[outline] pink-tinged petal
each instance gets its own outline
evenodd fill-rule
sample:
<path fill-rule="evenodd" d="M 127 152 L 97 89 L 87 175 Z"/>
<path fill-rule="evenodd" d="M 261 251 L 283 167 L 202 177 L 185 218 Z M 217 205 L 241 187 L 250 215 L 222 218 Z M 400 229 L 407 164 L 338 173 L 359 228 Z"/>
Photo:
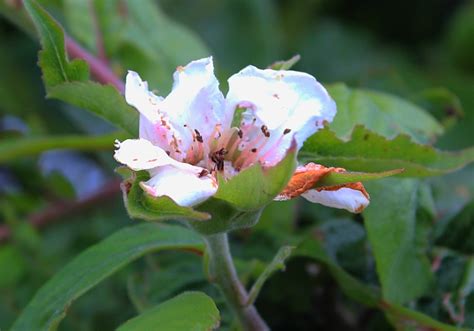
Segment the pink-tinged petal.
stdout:
<path fill-rule="evenodd" d="M 214 69 L 212 57 L 210 57 L 190 62 L 186 67 L 178 67 L 174 75 L 174 84 L 171 93 L 165 98 L 160 106 L 160 111 L 168 117 L 173 125 L 181 134 L 183 142 L 183 149 L 187 150 L 197 139 L 207 142 L 211 136 L 213 137 L 218 135 L 222 127 L 227 128 L 232 120 L 232 113 L 226 115 L 224 105 L 224 97 L 219 88 L 219 83 L 214 74 Z"/>
<path fill-rule="evenodd" d="M 184 169 L 178 168 L 171 165 L 156 168 L 149 172 L 153 177 L 146 182 L 140 182 L 141 187 L 149 194 L 156 197 L 163 196 L 167 196 L 174 200 L 178 205 L 188 207 L 201 203 L 216 193 L 218 185 L 214 177 L 209 175 L 203 168 L 195 167 Z"/>
<path fill-rule="evenodd" d="M 351 188 L 347 186 L 345 186 L 335 189 L 309 190 L 301 196 L 312 202 L 321 204 L 330 207 L 348 210 L 353 213 L 361 213 L 369 203 L 370 199 L 366 191 L 362 188 Z"/>
<path fill-rule="evenodd" d="M 154 145 L 150 141 L 143 139 L 129 139 L 122 142 L 116 141 L 115 146 L 117 148 L 115 151 L 114 158 L 119 162 L 126 165 L 133 170 L 137 171 L 140 170 L 146 170 L 165 165 L 179 163 L 170 158 L 164 150 Z"/>
<path fill-rule="evenodd" d="M 159 120 L 158 110 L 158 106 L 163 98 L 155 95 L 155 94 L 148 90 L 148 85 L 146 81 L 143 81 L 137 73 L 133 71 L 129 71 L 126 77 L 125 94 L 125 98 L 128 104 L 134 107 L 144 116 L 151 122 L 155 122 Z"/>
<path fill-rule="evenodd" d="M 229 78 L 229 89 L 226 108 L 229 113 L 239 107 L 246 109 L 242 115 L 243 119 L 241 126 L 251 137 L 251 141 L 263 139 L 257 135 L 263 133 L 267 138 L 264 144 L 257 146 L 260 163 L 271 165 L 279 162 L 290 145 L 292 140 L 296 141 L 298 149 L 302 146 L 305 140 L 323 126 L 325 122 L 331 122 L 336 114 L 336 105 L 322 85 L 312 76 L 302 72 L 266 69 L 262 70 L 252 66 L 248 66 L 238 73 Z"/>

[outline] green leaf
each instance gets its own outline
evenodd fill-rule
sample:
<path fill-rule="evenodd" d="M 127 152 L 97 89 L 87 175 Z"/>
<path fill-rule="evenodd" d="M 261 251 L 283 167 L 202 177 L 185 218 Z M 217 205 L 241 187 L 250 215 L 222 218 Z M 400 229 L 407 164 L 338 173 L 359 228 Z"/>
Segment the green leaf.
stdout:
<path fill-rule="evenodd" d="M 39 5 L 35 1 L 29 0 L 25 0 L 24 5 L 32 19 L 40 35 L 41 42 L 43 49 L 40 53 L 40 58 L 39 63 L 43 72 L 43 79 L 47 88 L 66 82 L 87 80 L 89 76 L 88 66 L 86 62 L 82 60 L 76 60 L 69 62 L 65 53 L 64 33 L 59 24 Z"/>
<path fill-rule="evenodd" d="M 151 330 L 174 331 L 186 331 L 190 330 L 197 331 L 203 331 L 214 330 L 219 326 L 220 318 L 219 312 L 212 299 L 203 293 L 199 292 L 186 292 L 164 302 L 134 318 L 129 320 L 118 328 L 117 331 L 147 331 Z"/>
<path fill-rule="evenodd" d="M 218 177 L 219 187 L 214 197 L 225 201 L 235 206 L 237 209 L 247 211 L 256 210 L 263 207 L 267 204 L 272 201 L 274 197 L 280 193 L 286 185 L 293 174 L 296 167 L 296 152 L 292 146 L 288 151 L 284 159 L 274 166 L 264 170 L 261 165 L 257 164 L 249 168 L 245 169 L 238 174 L 227 181 L 220 174 Z"/>
<path fill-rule="evenodd" d="M 371 307 L 375 307 L 378 305 L 379 297 L 378 289 L 365 284 L 364 284 L 341 268 L 336 262 L 334 262 L 326 252 L 321 242 L 315 238 L 311 237 L 302 241 L 293 254 L 293 256 L 303 256 L 311 258 L 325 265 L 336 280 L 344 293 L 350 298 L 367 306 Z"/>
<path fill-rule="evenodd" d="M 0 273 L 0 289 L 9 287 L 13 289 L 20 280 L 27 270 L 25 260 L 22 254 L 17 248 L 13 246 L 6 245 L 0 248 L 0 269 L 9 271 Z"/>
<path fill-rule="evenodd" d="M 261 289 L 268 278 L 275 272 L 279 270 L 285 271 L 285 262 L 290 256 L 292 252 L 295 247 L 291 246 L 282 246 L 279 250 L 273 259 L 266 267 L 255 282 L 251 289 L 249 293 L 248 301 L 247 301 L 246 305 L 253 305 L 259 294 Z"/>
<path fill-rule="evenodd" d="M 329 186 L 333 186 L 362 181 L 369 181 L 376 180 L 399 174 L 403 172 L 403 169 L 395 169 L 382 172 L 373 173 L 355 172 L 332 172 L 326 175 L 320 180 L 315 184 L 314 188 Z"/>
<path fill-rule="evenodd" d="M 134 136 L 138 135 L 138 114 L 134 109 L 127 105 L 123 97 L 116 88 L 110 85 L 103 85 L 88 81 L 89 74 L 87 63 L 81 60 L 68 61 L 65 50 L 65 44 L 64 33 L 60 25 L 39 5 L 35 1 L 27 0 L 25 6 L 33 21 L 40 35 L 43 49 L 40 53 L 40 66 L 43 73 L 43 78 L 47 92 L 47 96 L 67 102 L 91 112 L 109 121 L 113 124 L 125 130 Z"/>
<path fill-rule="evenodd" d="M 293 257 L 299 256 L 308 257 L 314 259 L 318 262 L 324 264 L 335 279 L 343 292 L 350 298 L 367 306 L 380 309 L 389 317 L 391 322 L 396 326 L 398 330 L 424 329 L 428 329 L 432 328 L 436 330 L 451 331 L 456 331 L 467 330 L 462 328 L 451 326 L 440 322 L 420 312 L 405 307 L 399 304 L 392 303 L 381 299 L 378 289 L 363 283 L 343 269 L 335 262 L 329 256 L 324 249 L 322 244 L 316 235 L 308 238 L 301 242 L 293 253 Z"/>
<path fill-rule="evenodd" d="M 468 204 L 456 215 L 448 220 L 447 224 L 443 225 L 444 230 L 442 234 L 440 234 L 436 241 L 437 245 L 450 248 L 450 249 L 469 255 L 474 254 L 474 200 Z"/>
<path fill-rule="evenodd" d="M 439 151 L 428 145 L 420 145 L 411 141 L 409 137 L 405 135 L 398 136 L 390 140 L 361 126 L 356 126 L 349 141 L 344 141 L 337 137 L 335 133 L 327 129 L 321 130 L 307 140 L 299 154 L 299 160 L 306 162 L 316 162 L 326 166 L 343 167 L 352 171 L 373 172 L 387 171 L 396 168 L 405 169 L 398 177 L 414 177 L 435 176 L 457 170 L 474 160 L 474 147 L 455 152 Z"/>
<path fill-rule="evenodd" d="M 172 73 L 178 65 L 185 65 L 189 62 L 204 57 L 209 56 L 210 52 L 196 34 L 190 30 L 168 18 L 165 14 L 159 7 L 156 2 L 151 0 L 134 1 L 127 0 L 125 4 L 127 11 L 127 20 L 123 23 L 125 26 L 122 42 L 132 45 L 143 55 L 141 61 L 134 61 L 133 66 L 130 66 L 130 54 L 125 53 L 123 57 L 124 62 L 132 69 L 142 73 L 145 78 L 154 86 L 155 85 L 161 89 L 169 87 L 171 84 Z M 155 75 L 150 75 L 152 72 L 148 68 L 152 70 Z M 162 75 L 156 75 L 159 71 Z"/>
<path fill-rule="evenodd" d="M 278 70 L 290 70 L 301 58 L 302 57 L 298 54 L 294 55 L 294 56 L 287 60 L 281 61 L 277 61 L 268 66 L 269 69 Z"/>
<path fill-rule="evenodd" d="M 107 150 L 111 150 L 115 139 L 124 140 L 129 136 L 121 132 L 113 132 L 115 133 L 98 136 L 67 135 L 61 136 L 35 137 L 28 137 L 16 139 L 7 139 L 0 141 L 0 164 L 17 159 L 17 158 L 36 154 L 53 149 L 75 149 L 84 151 Z"/>
<path fill-rule="evenodd" d="M 422 109 L 415 105 L 401 98 L 385 93 L 359 89 L 352 89 L 343 84 L 328 85 L 328 90 L 330 94 L 336 102 L 338 110 L 337 114 L 330 126 L 331 130 L 335 132 L 338 137 L 347 137 L 353 129 L 355 125 L 362 124 L 370 130 L 387 137 L 391 138 L 399 134 L 409 134 L 416 142 L 426 143 L 432 141 L 436 137 L 443 133 L 443 129 L 432 116 Z"/>
<path fill-rule="evenodd" d="M 375 258 L 377 270 L 382 287 L 383 298 L 394 303 L 405 303 L 422 295 L 428 288 L 433 280 L 428 259 L 424 251 L 419 251 L 416 242 L 416 213 L 418 205 L 418 192 L 419 184 L 417 180 L 409 179 L 398 180 L 392 179 L 387 179 L 368 184 L 367 188 L 371 194 L 371 203 L 364 212 L 365 225 Z"/>
<path fill-rule="evenodd" d="M 48 90 L 48 97 L 55 98 L 66 102 L 87 110 L 123 129 L 133 136 L 138 136 L 139 118 L 138 112 L 126 103 L 124 98 L 112 85 L 103 85 L 90 81 L 85 82 L 78 82 L 64 83 L 56 86 Z"/>
<path fill-rule="evenodd" d="M 139 184 L 140 182 L 149 180 L 149 174 L 145 171 L 141 171 L 132 174 L 132 177 L 124 182 L 122 186 L 123 195 L 126 208 L 130 217 L 151 221 L 180 220 L 193 220 L 202 221 L 207 220 L 212 216 L 207 213 L 197 211 L 192 208 L 179 206 L 170 198 L 166 196 L 158 197 L 154 197 L 143 191 Z"/>
<path fill-rule="evenodd" d="M 96 32 L 98 28 L 96 20 L 97 15 L 94 11 L 95 1 L 93 2 L 78 0 L 64 0 L 63 4 L 67 30 L 74 38 L 88 49 L 93 51 L 96 47 L 97 41 L 97 36 L 100 36 L 100 32 Z"/>
<path fill-rule="evenodd" d="M 453 126 L 459 118 L 463 117 L 464 113 L 459 97 L 449 90 L 445 88 L 429 88 L 417 93 L 413 98 L 414 101 L 432 114 L 436 119 L 442 123 L 445 128 L 449 128 Z"/>
<path fill-rule="evenodd" d="M 37 330 L 56 330 L 60 322 L 65 316 L 68 308 L 72 302 L 103 280 L 129 263 L 146 254 L 152 252 L 171 249 L 184 249 L 202 251 L 204 246 L 199 236 L 191 231 L 179 226 L 173 226 L 153 224 L 141 224 L 136 226 L 125 228 L 117 232 L 106 239 L 83 252 L 50 279 L 36 294 L 14 324 L 11 331 Z"/>

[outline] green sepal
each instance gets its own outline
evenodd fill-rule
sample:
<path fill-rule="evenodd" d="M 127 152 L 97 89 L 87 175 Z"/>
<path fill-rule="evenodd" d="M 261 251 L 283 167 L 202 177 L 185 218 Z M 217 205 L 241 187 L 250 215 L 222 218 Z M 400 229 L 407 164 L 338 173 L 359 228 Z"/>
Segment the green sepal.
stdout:
<path fill-rule="evenodd" d="M 251 211 L 244 211 L 237 209 L 235 205 L 232 205 L 222 200 L 214 198 L 210 198 L 198 207 L 198 210 L 203 212 L 203 213 L 212 215 L 211 219 L 204 221 L 196 221 L 190 220 L 188 223 L 194 230 L 204 235 L 209 235 L 227 232 L 234 230 L 251 227 L 257 224 L 260 218 L 261 213 L 263 210 L 263 206 Z"/>
<path fill-rule="evenodd" d="M 206 235 L 228 232 L 233 230 L 252 227 L 257 224 L 264 207 L 270 203 L 284 188 L 293 174 L 296 167 L 296 148 L 292 145 L 283 160 L 273 167 L 265 169 L 259 164 L 253 166 L 244 170 L 237 175 L 226 181 L 222 176 L 218 175 L 219 188 L 215 195 L 197 207 L 197 210 L 213 215 L 211 219 L 205 222 L 199 222 L 193 221 L 189 222 L 190 226 L 200 233 Z"/>
<path fill-rule="evenodd" d="M 342 185 L 350 183 L 371 181 L 380 179 L 396 175 L 402 173 L 405 169 L 396 169 L 380 172 L 333 172 L 329 173 L 316 183 L 313 188 L 325 187 L 332 186 Z"/>
<path fill-rule="evenodd" d="M 254 165 L 242 171 L 237 175 L 226 181 L 222 175 L 218 175 L 219 188 L 214 197 L 218 199 L 223 200 L 233 205 L 238 209 L 244 211 L 251 211 L 259 209 L 271 202 L 284 188 L 292 176 L 297 166 L 296 155 L 296 146 L 292 146 L 287 152 L 285 158 L 273 167 L 265 169 L 259 164 Z"/>
<path fill-rule="evenodd" d="M 298 54 L 297 54 L 290 58 L 291 59 L 281 61 L 277 61 L 268 66 L 268 69 L 279 70 L 290 70 L 301 58 L 302 57 Z"/>
<path fill-rule="evenodd" d="M 158 197 L 154 197 L 144 192 L 140 186 L 140 182 L 147 181 L 150 177 L 147 171 L 142 171 L 134 172 L 130 170 L 131 177 L 125 180 L 121 186 L 125 205 L 128 213 L 131 218 L 136 218 L 151 221 L 180 220 L 185 220 L 204 221 L 210 219 L 211 215 L 207 213 L 194 210 L 193 208 L 180 206 L 167 196 Z M 122 168 L 116 171 L 124 175 L 128 172 Z"/>

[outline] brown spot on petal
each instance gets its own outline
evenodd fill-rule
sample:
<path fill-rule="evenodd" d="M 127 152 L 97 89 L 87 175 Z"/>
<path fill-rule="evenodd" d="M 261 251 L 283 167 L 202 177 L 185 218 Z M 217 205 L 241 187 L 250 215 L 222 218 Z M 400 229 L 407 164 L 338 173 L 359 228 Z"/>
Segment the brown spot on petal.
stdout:
<path fill-rule="evenodd" d="M 314 163 L 310 163 L 302 167 L 298 167 L 289 182 L 285 188 L 280 194 L 280 196 L 286 199 L 290 199 L 299 196 L 309 190 L 313 188 L 316 183 L 320 180 L 327 174 L 331 172 L 336 170 L 336 168 L 328 168 Z"/>
<path fill-rule="evenodd" d="M 307 165 L 298 167 L 284 190 L 280 193 L 278 198 L 283 199 L 290 199 L 298 196 L 313 188 L 317 182 L 321 180 L 323 177 L 332 172 L 343 172 L 346 170 L 342 168 L 326 167 L 313 163 L 308 163 Z M 320 187 L 315 190 L 320 191 L 336 191 L 342 188 L 347 188 L 359 191 L 368 199 L 371 199 L 361 182 L 356 182 L 354 183 L 348 183 L 339 185 Z M 361 212 L 364 208 L 364 206 L 359 206 L 355 212 Z"/>

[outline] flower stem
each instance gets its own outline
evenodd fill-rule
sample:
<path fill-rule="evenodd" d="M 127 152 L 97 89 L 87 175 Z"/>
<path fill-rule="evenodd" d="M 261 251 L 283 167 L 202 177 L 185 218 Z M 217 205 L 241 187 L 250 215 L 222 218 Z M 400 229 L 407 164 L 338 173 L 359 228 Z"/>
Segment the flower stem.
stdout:
<path fill-rule="evenodd" d="M 216 283 L 224 295 L 228 303 L 238 318 L 244 330 L 249 331 L 257 331 L 270 330 L 262 318 L 261 318 L 254 305 L 246 305 L 248 301 L 248 294 L 244 287 L 238 278 L 234 264 L 231 256 L 227 234 L 225 233 L 210 235 L 205 238 L 207 243 L 209 258 L 209 272 L 212 281 Z"/>

